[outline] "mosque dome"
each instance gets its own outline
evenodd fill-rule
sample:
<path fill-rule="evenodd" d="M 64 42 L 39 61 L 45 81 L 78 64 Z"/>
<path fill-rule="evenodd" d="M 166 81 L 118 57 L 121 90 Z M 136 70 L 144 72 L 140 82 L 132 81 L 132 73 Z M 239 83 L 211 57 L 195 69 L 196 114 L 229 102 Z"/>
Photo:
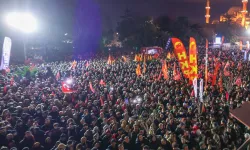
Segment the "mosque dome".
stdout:
<path fill-rule="evenodd" d="M 243 9 L 241 7 L 235 6 L 233 7 L 231 7 L 228 11 L 227 13 L 230 15 L 234 15 L 235 12 L 239 12 Z"/>

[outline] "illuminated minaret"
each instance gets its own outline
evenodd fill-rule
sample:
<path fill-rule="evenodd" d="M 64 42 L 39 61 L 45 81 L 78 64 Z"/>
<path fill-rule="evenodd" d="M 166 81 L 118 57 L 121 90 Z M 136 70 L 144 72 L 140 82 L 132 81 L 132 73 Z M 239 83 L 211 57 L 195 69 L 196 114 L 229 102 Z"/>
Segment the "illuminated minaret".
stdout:
<path fill-rule="evenodd" d="M 205 6 L 206 11 L 206 15 L 205 16 L 207 25 L 209 23 L 210 17 L 210 0 L 207 0 L 206 3 L 206 8 Z"/>
<path fill-rule="evenodd" d="M 247 6 L 248 0 L 242 0 L 243 7 L 242 12 L 242 21 L 241 25 L 244 27 L 245 27 L 246 17 L 246 15 L 248 11 L 247 10 Z"/>

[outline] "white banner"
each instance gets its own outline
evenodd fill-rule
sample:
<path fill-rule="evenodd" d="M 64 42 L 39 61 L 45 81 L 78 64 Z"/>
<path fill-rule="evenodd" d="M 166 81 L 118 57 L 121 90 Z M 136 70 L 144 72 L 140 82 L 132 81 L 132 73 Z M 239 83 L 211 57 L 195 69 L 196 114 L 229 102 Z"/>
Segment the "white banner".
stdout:
<path fill-rule="evenodd" d="M 193 80 L 193 84 L 194 90 L 195 98 L 197 98 L 197 78 L 194 78 Z"/>
<path fill-rule="evenodd" d="M 3 47 L 2 56 L 1 65 L 1 69 L 5 69 L 9 68 L 9 64 L 10 58 L 11 47 L 12 43 L 10 38 L 9 37 L 5 37 L 4 40 Z"/>
<path fill-rule="evenodd" d="M 203 79 L 201 79 L 200 82 L 199 94 L 200 98 L 200 102 L 203 102 Z"/>

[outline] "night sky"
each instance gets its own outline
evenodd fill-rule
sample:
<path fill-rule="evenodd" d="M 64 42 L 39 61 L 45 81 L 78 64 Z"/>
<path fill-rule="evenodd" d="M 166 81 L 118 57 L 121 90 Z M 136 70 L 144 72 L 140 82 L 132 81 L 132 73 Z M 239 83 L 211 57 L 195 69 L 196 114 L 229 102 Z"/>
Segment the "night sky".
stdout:
<path fill-rule="evenodd" d="M 97 49 L 96 45 L 100 42 L 101 34 L 102 30 L 110 28 L 115 29 L 117 22 L 124 13 L 126 8 L 130 9 L 135 15 L 158 17 L 156 16 L 166 15 L 173 19 L 178 16 L 186 16 L 194 23 L 199 23 L 203 24 L 205 21 L 205 10 L 206 0 L 0 0 L 0 30 L 6 30 L 4 26 L 3 18 L 7 11 L 28 11 L 34 14 L 38 18 L 39 28 L 38 33 L 41 35 L 60 37 L 58 35 L 62 36 L 66 33 L 70 33 L 73 38 L 77 52 L 82 51 L 83 48 L 88 50 L 91 49 Z M 215 19 L 219 19 L 220 14 L 227 12 L 228 9 L 233 6 L 242 6 L 241 0 L 210 0 L 211 4 L 211 20 Z"/>
<path fill-rule="evenodd" d="M 192 22 L 204 23 L 204 19 L 205 11 L 204 9 L 206 0 L 91 0 L 99 7 L 103 23 L 105 27 L 114 27 L 126 8 L 128 8 L 133 12 L 138 15 L 147 15 L 152 16 L 167 15 L 173 18 L 177 16 L 188 16 Z M 63 24 L 62 26 L 70 25 L 77 16 L 75 12 L 77 11 L 78 0 L 0 0 L 0 10 L 1 14 L 5 14 L 2 12 L 19 9 L 23 10 L 23 9 L 32 11 L 43 18 L 42 21 L 46 22 L 47 21 L 55 23 Z M 241 6 L 241 0 L 211 0 L 211 19 L 218 19 L 220 14 L 225 12 L 232 6 Z M 80 0 L 85 3 L 89 0 Z"/>

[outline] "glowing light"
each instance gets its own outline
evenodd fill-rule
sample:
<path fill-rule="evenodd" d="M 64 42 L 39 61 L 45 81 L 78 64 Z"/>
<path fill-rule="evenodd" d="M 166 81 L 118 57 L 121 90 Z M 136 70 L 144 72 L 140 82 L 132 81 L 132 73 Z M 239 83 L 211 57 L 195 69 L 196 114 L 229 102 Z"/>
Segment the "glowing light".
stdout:
<path fill-rule="evenodd" d="M 213 44 L 221 44 L 221 37 L 216 37 L 215 39 L 215 43 Z"/>
<path fill-rule="evenodd" d="M 73 82 L 73 80 L 71 79 L 67 79 L 66 82 L 68 84 L 72 84 Z"/>
<path fill-rule="evenodd" d="M 28 13 L 23 13 L 11 12 L 13 13 L 9 13 L 6 17 L 6 20 L 7 24 L 23 32 L 28 33 L 35 32 L 33 31 L 37 30 L 37 22 L 35 18 L 35 17 Z"/>

